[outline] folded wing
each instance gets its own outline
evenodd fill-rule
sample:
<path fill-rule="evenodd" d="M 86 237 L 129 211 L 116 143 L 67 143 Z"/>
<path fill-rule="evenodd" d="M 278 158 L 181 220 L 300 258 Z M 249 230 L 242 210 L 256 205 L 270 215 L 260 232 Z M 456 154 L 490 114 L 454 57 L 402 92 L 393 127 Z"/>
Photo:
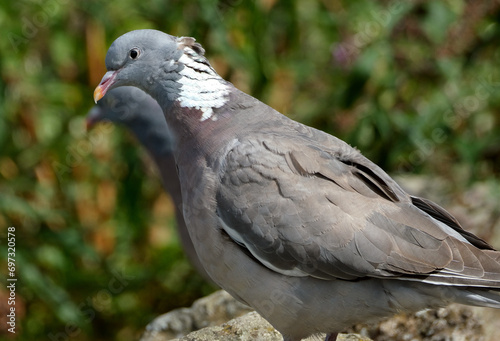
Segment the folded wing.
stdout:
<path fill-rule="evenodd" d="M 233 240 L 248 249 L 259 262 L 277 272 L 293 276 L 310 276 L 327 280 L 337 278 L 351 280 L 367 277 L 394 278 L 455 285 L 486 286 L 500 287 L 500 274 L 499 253 L 481 239 L 464 230 L 453 216 L 437 205 L 425 199 L 409 196 L 381 169 L 345 143 L 311 128 L 307 133 L 290 136 L 263 134 L 241 141 L 227 154 L 224 167 L 221 171 L 221 186 L 217 196 L 218 212 L 221 226 Z"/>

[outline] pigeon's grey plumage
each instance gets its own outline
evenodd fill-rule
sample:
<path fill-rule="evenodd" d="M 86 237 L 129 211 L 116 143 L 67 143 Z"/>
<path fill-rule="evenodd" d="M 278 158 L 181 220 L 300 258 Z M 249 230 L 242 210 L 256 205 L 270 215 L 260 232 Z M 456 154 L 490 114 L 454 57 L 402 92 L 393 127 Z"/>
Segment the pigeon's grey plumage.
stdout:
<path fill-rule="evenodd" d="M 165 190 L 172 197 L 176 210 L 176 220 L 181 243 L 188 258 L 200 274 L 207 280 L 211 281 L 199 260 L 186 227 L 182 212 L 182 203 L 181 190 L 173 153 L 175 142 L 173 135 L 167 125 L 163 112 L 158 104 L 152 97 L 135 87 L 122 87 L 112 90 L 90 110 L 87 116 L 87 125 L 91 127 L 98 122 L 105 121 L 121 124 L 129 128 L 141 144 L 147 149 L 158 168 Z"/>
<path fill-rule="evenodd" d="M 119 37 L 111 46 L 106 57 L 107 72 L 94 94 L 96 101 L 112 88 L 129 85 L 141 88 L 158 101 L 177 140 L 175 155 L 181 185 L 184 217 L 201 262 L 213 280 L 235 297 L 254 308 L 284 335 L 285 340 L 299 340 L 315 333 L 326 332 L 332 335 L 356 323 L 372 321 L 403 311 L 414 311 L 455 302 L 472 305 L 500 308 L 500 253 L 479 238 L 463 230 L 457 220 L 439 206 L 425 199 L 410 196 L 380 168 L 344 142 L 332 136 L 289 119 L 256 99 L 240 91 L 217 74 L 204 56 L 204 49 L 191 38 L 177 38 L 155 30 L 137 30 Z"/>

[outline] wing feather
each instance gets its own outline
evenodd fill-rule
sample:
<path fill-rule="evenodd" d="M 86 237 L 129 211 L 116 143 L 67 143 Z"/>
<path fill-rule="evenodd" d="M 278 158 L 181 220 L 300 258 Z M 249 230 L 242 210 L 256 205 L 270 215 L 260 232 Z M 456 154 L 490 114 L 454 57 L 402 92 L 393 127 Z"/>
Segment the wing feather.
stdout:
<path fill-rule="evenodd" d="M 257 260 L 274 271 L 293 276 L 311 276 L 324 279 L 340 278 L 350 280 L 367 277 L 394 278 L 461 285 L 493 286 L 500 287 L 500 255 L 484 241 L 463 229 L 455 218 L 439 206 L 426 199 L 409 196 L 381 169 L 339 139 L 325 137 L 323 133 L 312 130 L 288 137 L 262 134 L 240 142 L 227 155 L 221 175 L 221 184 L 217 196 L 217 211 L 223 228 L 237 242 L 245 246 Z"/>

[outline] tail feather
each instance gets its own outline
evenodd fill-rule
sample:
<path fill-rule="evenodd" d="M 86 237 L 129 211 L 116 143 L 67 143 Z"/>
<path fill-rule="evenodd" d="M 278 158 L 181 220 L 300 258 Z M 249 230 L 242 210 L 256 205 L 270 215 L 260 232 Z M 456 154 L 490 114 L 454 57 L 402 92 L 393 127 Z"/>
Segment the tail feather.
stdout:
<path fill-rule="evenodd" d="M 459 289 L 459 292 L 456 298 L 456 303 L 475 306 L 484 307 L 495 308 L 500 309 L 500 290 L 494 290 L 471 288 L 465 289 Z"/>

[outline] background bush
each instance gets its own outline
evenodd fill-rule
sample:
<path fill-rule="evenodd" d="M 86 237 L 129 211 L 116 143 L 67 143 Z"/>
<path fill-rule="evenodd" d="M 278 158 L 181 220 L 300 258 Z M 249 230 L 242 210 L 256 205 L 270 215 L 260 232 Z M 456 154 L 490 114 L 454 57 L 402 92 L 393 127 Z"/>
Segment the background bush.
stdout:
<path fill-rule="evenodd" d="M 16 226 L 17 248 L 17 340 L 135 340 L 150 319 L 175 307 L 188 305 L 196 298 L 213 290 L 188 265 L 178 244 L 170 199 L 163 193 L 150 160 L 127 131 L 105 124 L 87 133 L 83 118 L 93 104 L 92 92 L 104 73 L 104 56 L 113 39 L 132 29 L 155 28 L 177 36 L 194 36 L 206 49 L 209 60 L 224 78 L 292 118 L 343 138 L 391 173 L 419 173 L 445 177 L 458 190 L 479 179 L 488 181 L 498 190 L 500 143 L 499 125 L 500 107 L 499 1 L 336 1 L 263 0 L 185 1 L 109 1 L 26 0 L 1 2 L 0 7 L 0 179 L 0 275 L 6 276 L 6 227 Z M 6 332 L 7 291 L 5 280 L 0 288 L 0 333 Z"/>

